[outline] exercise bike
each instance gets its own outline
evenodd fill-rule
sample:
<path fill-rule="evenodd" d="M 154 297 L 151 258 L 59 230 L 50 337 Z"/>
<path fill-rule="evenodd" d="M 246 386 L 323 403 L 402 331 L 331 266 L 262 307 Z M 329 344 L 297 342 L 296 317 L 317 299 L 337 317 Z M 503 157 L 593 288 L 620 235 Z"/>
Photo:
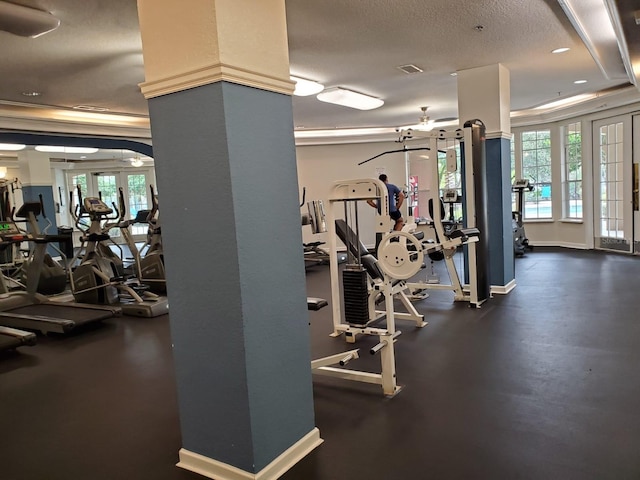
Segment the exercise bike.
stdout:
<path fill-rule="evenodd" d="M 523 219 L 524 195 L 525 191 L 530 192 L 534 190 L 534 186 L 530 183 L 528 179 L 516 179 L 512 186 L 512 192 L 516 192 L 516 210 L 512 212 L 513 246 L 515 256 L 523 256 L 527 250 L 531 250 L 534 248 L 529 244 L 529 240 L 526 236 Z"/>

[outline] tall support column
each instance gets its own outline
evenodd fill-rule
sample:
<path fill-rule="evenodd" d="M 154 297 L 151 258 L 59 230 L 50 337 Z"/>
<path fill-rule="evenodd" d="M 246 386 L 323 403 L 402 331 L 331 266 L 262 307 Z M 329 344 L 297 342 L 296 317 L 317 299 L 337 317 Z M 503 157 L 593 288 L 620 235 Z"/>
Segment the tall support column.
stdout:
<path fill-rule="evenodd" d="M 322 442 L 314 425 L 306 299 L 293 124 L 284 0 L 194 0 L 187 3 L 167 0 L 138 0 L 146 79 L 141 88 L 149 103 L 156 170 L 162 216 L 170 315 L 183 443 L 179 466 L 216 479 L 276 478 Z"/>
<path fill-rule="evenodd" d="M 41 194 L 47 219 L 52 223 L 48 233 L 56 233 L 56 205 L 53 193 L 53 180 L 49 155 L 45 153 L 29 149 L 18 152 L 18 159 L 20 171 L 20 180 L 22 184 L 22 196 L 24 202 L 39 202 Z M 44 229 L 48 224 L 40 215 L 38 222 L 40 229 Z"/>
<path fill-rule="evenodd" d="M 488 196 L 487 214 L 489 230 L 490 279 L 493 293 L 506 293 L 515 287 L 515 277 L 511 207 L 510 148 L 511 131 L 510 126 L 510 82 L 509 71 L 503 65 L 498 64 L 459 71 L 457 76 L 458 86 L 458 107 L 461 124 L 469 120 L 480 119 L 486 125 L 486 181 Z"/>

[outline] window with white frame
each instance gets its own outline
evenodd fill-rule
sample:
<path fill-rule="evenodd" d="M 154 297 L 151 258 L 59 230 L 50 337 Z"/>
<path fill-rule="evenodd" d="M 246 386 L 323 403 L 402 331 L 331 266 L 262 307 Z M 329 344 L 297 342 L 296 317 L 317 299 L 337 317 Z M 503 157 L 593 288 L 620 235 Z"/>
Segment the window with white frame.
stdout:
<path fill-rule="evenodd" d="M 438 151 L 439 194 L 441 198 L 445 198 L 445 191 L 450 190 L 455 190 L 459 197 L 462 198 L 461 156 L 459 143 L 452 139 L 445 140 L 444 151 Z M 462 203 L 459 202 L 447 205 L 447 219 L 457 221 L 462 218 Z M 452 172 L 447 171 L 447 160 L 445 152 L 454 149 L 456 153 L 456 170 Z"/>
<path fill-rule="evenodd" d="M 68 171 L 67 176 L 67 185 L 73 195 L 70 208 L 75 209 L 77 214 L 79 210 L 77 189 L 80 185 L 82 197 L 93 196 L 100 196 L 108 206 L 114 205 L 119 209 L 119 189 L 122 187 L 125 205 L 124 219 L 135 218 L 139 210 L 147 210 L 151 208 L 148 187 L 152 179 L 152 171 L 148 169 L 137 169 L 115 170 L 105 172 L 88 170 L 81 172 Z M 137 224 L 130 229 L 136 240 L 147 233 L 148 226 L 143 224 Z M 120 237 L 120 228 L 112 228 L 109 233 L 114 238 Z M 84 219 L 83 225 L 87 223 L 87 219 Z"/>
<path fill-rule="evenodd" d="M 510 142 L 510 175 L 511 184 L 512 186 L 516 179 L 516 169 L 515 146 L 515 135 L 512 135 Z M 511 200 L 512 208 L 512 212 L 515 212 L 517 208 L 516 201 L 516 193 L 512 190 Z"/>
<path fill-rule="evenodd" d="M 139 211 L 151 209 L 150 208 L 148 197 L 149 190 L 147 184 L 147 177 L 144 173 L 138 174 L 128 173 L 127 176 L 128 198 L 124 201 L 128 200 L 129 210 L 129 218 L 135 219 Z M 146 233 L 148 229 L 147 225 L 134 224 L 132 227 L 132 234 L 137 235 L 141 235 Z"/>
<path fill-rule="evenodd" d="M 565 126 L 563 130 L 564 135 L 563 176 L 563 210 L 565 218 L 574 219 L 582 219 L 582 163 L 581 124 L 577 122 Z"/>
<path fill-rule="evenodd" d="M 526 131 L 522 132 L 522 177 L 529 180 L 534 187 L 533 191 L 525 192 L 524 205 L 524 219 L 552 219 L 552 172 L 551 149 L 551 137 L 549 128 L 544 130 Z"/>

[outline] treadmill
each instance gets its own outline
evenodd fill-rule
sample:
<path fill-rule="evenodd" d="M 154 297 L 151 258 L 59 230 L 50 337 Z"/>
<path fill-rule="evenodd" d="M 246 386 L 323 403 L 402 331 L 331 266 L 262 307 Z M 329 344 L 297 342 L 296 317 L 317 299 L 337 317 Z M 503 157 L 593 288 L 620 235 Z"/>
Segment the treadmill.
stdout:
<path fill-rule="evenodd" d="M 0 326 L 0 351 L 15 349 L 21 346 L 29 345 L 30 346 L 35 345 L 36 341 L 36 335 L 32 332 L 28 332 L 6 327 Z"/>
<path fill-rule="evenodd" d="M 66 334 L 79 327 L 91 323 L 122 315 L 122 309 L 116 306 L 82 304 L 70 302 L 56 302 L 49 300 L 46 296 L 36 293 L 48 243 L 67 240 L 67 237 L 59 235 L 43 235 L 37 236 L 19 230 L 14 221 L 0 221 L 0 250 L 6 249 L 10 245 L 27 241 L 33 242 L 35 246 L 32 260 L 27 268 L 26 291 L 8 292 L 5 288 L 0 300 L 0 325 L 17 329 L 37 331 L 44 333 L 52 332 Z M 0 275 L 0 283 L 4 283 L 4 279 Z"/>

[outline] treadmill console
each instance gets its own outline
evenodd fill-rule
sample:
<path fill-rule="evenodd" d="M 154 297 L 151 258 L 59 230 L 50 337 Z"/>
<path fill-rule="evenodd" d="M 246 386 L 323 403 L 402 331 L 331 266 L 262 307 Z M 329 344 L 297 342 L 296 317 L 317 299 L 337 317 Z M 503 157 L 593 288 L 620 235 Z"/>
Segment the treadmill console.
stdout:
<path fill-rule="evenodd" d="M 97 197 L 87 197 L 83 199 L 84 209 L 88 214 L 109 215 L 114 211 L 109 207 L 101 200 Z"/>
<path fill-rule="evenodd" d="M 21 234 L 21 233 L 14 222 L 7 221 L 4 221 L 0 222 L 0 235 L 4 236 L 5 235 L 12 235 Z"/>
<path fill-rule="evenodd" d="M 30 235 L 24 232 L 20 231 L 14 222 L 10 221 L 0 221 L 0 241 L 5 242 L 20 242 L 32 238 Z"/>
<path fill-rule="evenodd" d="M 529 190 L 529 191 L 533 190 L 533 185 L 531 185 L 528 179 L 516 179 L 513 184 L 512 186 L 512 190 L 514 191 L 523 190 Z"/>
<path fill-rule="evenodd" d="M 444 190 L 442 199 L 444 203 L 460 203 L 461 200 L 459 195 L 458 194 L 456 189 L 447 189 L 445 190 Z"/>

